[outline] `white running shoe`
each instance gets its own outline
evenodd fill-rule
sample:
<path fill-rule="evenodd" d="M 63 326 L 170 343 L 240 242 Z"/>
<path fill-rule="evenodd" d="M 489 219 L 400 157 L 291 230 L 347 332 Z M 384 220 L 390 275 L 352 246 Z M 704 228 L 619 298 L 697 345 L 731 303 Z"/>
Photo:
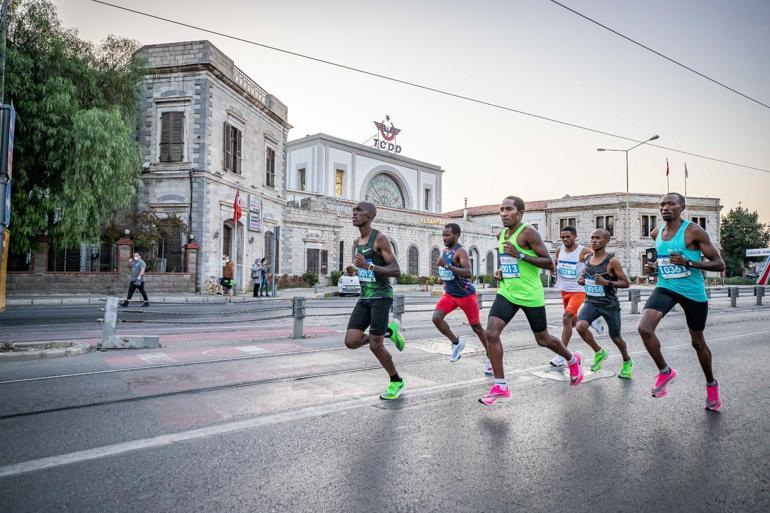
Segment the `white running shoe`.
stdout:
<path fill-rule="evenodd" d="M 485 358 L 484 369 L 484 373 L 487 375 L 493 375 L 494 373 L 493 368 L 491 362 L 489 358 Z"/>
<path fill-rule="evenodd" d="M 556 367 L 562 367 L 566 366 L 567 363 L 565 359 L 559 355 L 557 355 L 549 362 L 551 366 Z"/>
<path fill-rule="evenodd" d="M 457 344 L 452 344 L 452 351 L 450 356 L 449 361 L 453 363 L 458 361 L 461 357 L 461 353 L 465 347 L 465 342 L 460 338 Z"/>
<path fill-rule="evenodd" d="M 600 335 L 604 333 L 605 328 L 603 323 L 598 319 L 597 319 L 591 323 L 591 327 L 593 327 L 596 332 Z"/>

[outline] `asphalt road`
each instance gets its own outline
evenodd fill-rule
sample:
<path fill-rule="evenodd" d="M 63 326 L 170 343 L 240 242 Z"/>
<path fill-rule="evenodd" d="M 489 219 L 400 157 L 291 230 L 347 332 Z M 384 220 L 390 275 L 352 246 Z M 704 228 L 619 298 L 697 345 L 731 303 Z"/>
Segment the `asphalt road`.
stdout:
<path fill-rule="evenodd" d="M 471 336 L 466 354 L 456 365 L 447 362 L 448 344 L 429 329 L 429 311 L 405 317 L 408 349 L 394 356 L 408 388 L 400 400 L 386 403 L 376 398 L 387 379 L 366 347 L 353 352 L 341 347 L 339 332 L 299 341 L 275 338 L 245 345 L 234 342 L 181 344 L 156 350 L 98 353 L 46 361 L 0 364 L 0 485 L 3 511 L 150 512 L 277 512 L 292 511 L 419 512 L 602 511 L 770 512 L 770 388 L 766 385 L 770 360 L 770 307 L 732 308 L 715 300 L 707 329 L 725 407 L 719 414 L 703 411 L 704 382 L 680 312 L 674 313 L 660 325 L 665 354 L 681 376 L 664 399 L 652 399 L 648 393 L 656 372 L 635 331 L 637 316 L 624 315 L 624 333 L 636 362 L 634 381 L 618 380 L 619 355 L 605 335 L 598 339 L 612 354 L 603 371 L 573 390 L 545 365 L 551 354 L 535 345 L 523 319 L 515 319 L 505 337 L 507 375 L 513 391 L 512 400 L 489 409 L 476 402 L 490 384 L 481 371 L 483 352 Z M 322 317 L 334 330 L 347 318 Z M 590 356 L 590 349 L 576 340 L 573 344 Z M 551 308 L 548 317 L 557 325 L 556 307 Z"/>

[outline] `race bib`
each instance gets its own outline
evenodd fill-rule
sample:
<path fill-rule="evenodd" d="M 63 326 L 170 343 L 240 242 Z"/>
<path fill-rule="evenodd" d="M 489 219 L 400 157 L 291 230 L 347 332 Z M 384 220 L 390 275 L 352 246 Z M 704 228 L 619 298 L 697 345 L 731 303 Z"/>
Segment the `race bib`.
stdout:
<path fill-rule="evenodd" d="M 558 265 L 558 275 L 563 278 L 568 279 L 577 279 L 577 262 L 562 262 L 560 261 Z"/>
<path fill-rule="evenodd" d="M 359 282 L 366 283 L 370 283 L 375 282 L 375 277 L 374 272 L 368 269 L 356 268 Z M 366 259 L 367 265 L 373 263 L 371 259 Z"/>
<path fill-rule="evenodd" d="M 441 279 L 446 282 L 447 281 L 451 281 L 455 279 L 455 277 L 454 273 L 450 270 L 444 267 L 439 266 L 438 269 L 438 273 Z"/>
<path fill-rule="evenodd" d="M 503 253 L 499 255 L 500 259 L 501 270 L 503 279 L 519 278 L 520 276 L 519 268 L 518 263 L 518 259 L 507 254 Z"/>
<path fill-rule="evenodd" d="M 596 285 L 595 280 L 590 278 L 585 278 L 585 291 L 587 296 L 598 297 L 605 297 L 605 287 L 602 285 Z"/>
<path fill-rule="evenodd" d="M 658 269 L 661 277 L 667 279 L 676 279 L 688 277 L 691 273 L 687 267 L 682 265 L 672 264 L 669 257 L 662 257 L 658 259 Z"/>

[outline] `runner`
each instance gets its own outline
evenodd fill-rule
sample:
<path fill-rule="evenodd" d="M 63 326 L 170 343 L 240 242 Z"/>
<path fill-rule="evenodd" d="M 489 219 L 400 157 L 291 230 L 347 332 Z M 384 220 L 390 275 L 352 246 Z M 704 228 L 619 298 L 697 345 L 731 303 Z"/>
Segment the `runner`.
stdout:
<path fill-rule="evenodd" d="M 583 379 L 580 352 L 570 353 L 560 340 L 550 334 L 547 329 L 544 290 L 539 274 L 539 268 L 553 270 L 554 264 L 538 232 L 522 221 L 525 205 L 523 199 L 509 195 L 501 203 L 500 212 L 503 229 L 498 236 L 500 265 L 496 275 L 501 282 L 488 318 L 486 332 L 488 353 L 494 370 L 495 382 L 488 393 L 478 400 L 483 404 L 492 405 L 498 400 L 510 398 L 510 391 L 504 376 L 503 359 L 503 349 L 500 337 L 501 332 L 519 310 L 523 310 L 538 344 L 548 348 L 565 358 L 569 363 L 571 385 L 578 385 Z"/>
<path fill-rule="evenodd" d="M 385 391 L 379 395 L 381 399 L 389 400 L 398 398 L 405 385 L 397 370 L 390 354 L 383 343 L 385 337 L 391 338 L 399 352 L 403 350 L 405 343 L 397 322 L 388 322 L 389 314 L 393 300 L 393 292 L 389 282 L 389 277 L 400 277 L 400 268 L 395 258 L 391 242 L 385 235 L 372 228 L 371 224 L 377 213 L 376 206 L 367 202 L 360 202 L 353 207 L 353 225 L 359 228 L 360 236 L 355 242 L 354 266 L 348 266 L 349 272 L 356 271 L 361 287 L 361 295 L 350 317 L 345 338 L 345 345 L 350 349 L 355 349 L 368 344 L 370 348 L 390 377 L 390 382 Z M 364 333 L 369 327 L 369 334 Z"/>
<path fill-rule="evenodd" d="M 684 311 L 692 343 L 706 379 L 706 410 L 716 411 L 721 408 L 718 383 L 712 374 L 712 354 L 703 336 L 708 312 L 708 300 L 702 271 L 722 272 L 726 267 L 719 253 L 712 243 L 706 231 L 697 224 L 682 219 L 681 215 L 686 206 L 684 197 L 677 193 L 669 193 L 660 200 L 660 212 L 665 223 L 662 230 L 657 227 L 651 234 L 656 240 L 658 284 L 645 305 L 638 329 L 646 348 L 659 370 L 652 391 L 652 396 L 660 398 L 667 396 L 667 387 L 677 376 L 676 370 L 668 366 L 661 352 L 660 343 L 655 331 L 662 318 L 678 303 Z M 654 271 L 656 262 L 647 265 L 647 270 Z"/>
<path fill-rule="evenodd" d="M 589 329 L 589 324 L 601 316 L 606 321 L 611 339 L 621 352 L 623 360 L 619 374 L 620 378 L 631 379 L 633 366 L 633 361 L 628 354 L 626 344 L 621 335 L 621 311 L 616 289 L 629 287 L 630 283 L 618 259 L 612 254 L 606 253 L 606 247 L 610 240 L 610 232 L 604 229 L 597 229 L 591 235 L 591 246 L 594 254 L 586 259 L 584 272 L 578 279 L 579 283 L 585 286 L 586 301 L 579 313 L 577 327 L 578 334 L 595 352 L 591 370 L 595 372 L 600 370 L 603 362 L 608 356 L 608 352 L 597 344 Z"/>
<path fill-rule="evenodd" d="M 555 257 L 556 273 L 557 277 L 556 286 L 561 292 L 564 308 L 562 320 L 563 324 L 561 339 L 566 348 L 570 340 L 576 323 L 578 312 L 585 300 L 586 296 L 584 289 L 577 281 L 582 272 L 584 259 L 591 254 L 590 249 L 576 243 L 577 239 L 577 230 L 571 226 L 566 226 L 561 230 L 560 235 L 562 246 L 558 248 Z M 549 363 L 555 367 L 562 367 L 566 365 L 566 360 L 557 354 Z M 595 328 L 601 333 L 604 327 L 597 321 Z"/>
<path fill-rule="evenodd" d="M 472 273 L 469 257 L 467 252 L 458 242 L 461 232 L 460 226 L 454 222 L 445 225 L 442 235 L 446 248 L 437 262 L 439 276 L 444 283 L 445 292 L 436 305 L 433 315 L 433 322 L 437 329 L 452 342 L 452 348 L 450 362 L 455 362 L 459 360 L 466 343 L 459 337 L 454 334 L 445 320 L 445 316 L 459 307 L 465 314 L 471 328 L 486 350 L 486 339 L 484 330 L 480 322 L 480 315 L 476 291 L 470 281 Z M 485 373 L 492 374 L 491 363 L 487 357 L 484 368 Z"/>

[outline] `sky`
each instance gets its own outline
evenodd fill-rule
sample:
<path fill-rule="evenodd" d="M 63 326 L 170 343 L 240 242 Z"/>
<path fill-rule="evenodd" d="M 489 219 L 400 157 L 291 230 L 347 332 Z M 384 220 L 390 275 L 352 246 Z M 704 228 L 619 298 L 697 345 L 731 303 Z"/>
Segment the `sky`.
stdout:
<path fill-rule="evenodd" d="M 657 144 L 770 170 L 770 110 L 673 64 L 545 0 L 296 1 L 220 0 L 214 3 L 190 0 L 111 0 L 125 6 L 259 42 L 639 140 L 658 134 Z M 439 165 L 444 169 L 443 211 L 461 208 L 466 197 L 470 205 L 495 204 L 505 195 L 515 194 L 531 201 L 571 195 L 626 191 L 624 153 L 596 152 L 597 147 L 628 149 L 634 143 L 424 91 L 114 9 L 85 0 L 55 0 L 63 25 L 78 30 L 82 38 L 98 42 L 111 33 L 146 44 L 209 39 L 260 85 L 289 106 L 290 140 L 319 132 L 361 143 L 377 132 L 372 123 L 389 114 L 397 127 L 403 155 Z M 663 0 L 562 0 L 568 6 L 766 104 L 770 104 L 770 5 L 767 0 L 681 0 L 674 2 Z M 770 173 L 737 167 L 643 145 L 629 153 L 630 192 L 666 193 L 665 160 L 669 158 L 671 191 L 684 192 L 684 163 L 688 167 L 687 195 L 720 197 L 726 211 L 738 205 L 758 211 L 763 222 L 770 223 Z"/>

